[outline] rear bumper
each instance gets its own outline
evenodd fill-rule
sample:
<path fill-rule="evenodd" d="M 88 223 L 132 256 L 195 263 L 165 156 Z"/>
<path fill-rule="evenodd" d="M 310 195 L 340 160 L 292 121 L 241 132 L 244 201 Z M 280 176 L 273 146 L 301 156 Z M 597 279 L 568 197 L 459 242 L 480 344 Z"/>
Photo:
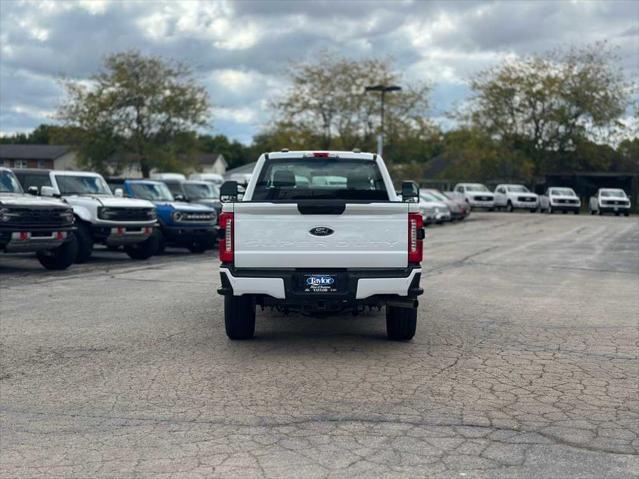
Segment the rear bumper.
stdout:
<path fill-rule="evenodd" d="M 421 268 L 417 266 L 403 269 L 381 270 L 315 270 L 293 269 L 261 270 L 235 269 L 227 265 L 222 265 L 220 271 L 222 287 L 218 289 L 218 294 L 239 296 L 248 294 L 273 298 L 284 304 L 297 305 L 326 302 L 337 303 L 345 306 L 360 303 L 378 303 L 391 300 L 394 298 L 415 299 L 424 292 L 419 285 L 421 274 Z M 305 293 L 296 288 L 296 278 L 305 273 L 330 273 L 343 274 L 345 288 L 341 292 L 325 294 Z"/>

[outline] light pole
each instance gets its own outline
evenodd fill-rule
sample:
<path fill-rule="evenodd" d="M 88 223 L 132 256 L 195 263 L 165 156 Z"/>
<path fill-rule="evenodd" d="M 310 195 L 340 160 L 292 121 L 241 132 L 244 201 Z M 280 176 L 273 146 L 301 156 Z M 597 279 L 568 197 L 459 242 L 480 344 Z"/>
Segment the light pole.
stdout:
<path fill-rule="evenodd" d="M 380 128 L 380 133 L 378 136 L 377 147 L 377 151 L 378 155 L 382 156 L 383 152 L 384 119 L 384 110 L 385 96 L 386 92 L 400 91 L 402 87 L 395 85 L 390 85 L 390 86 L 379 84 L 381 85 L 369 86 L 365 88 L 365 92 L 373 91 L 377 91 L 381 92 L 380 101 L 381 99 L 381 104 L 380 115 L 381 119 Z"/>

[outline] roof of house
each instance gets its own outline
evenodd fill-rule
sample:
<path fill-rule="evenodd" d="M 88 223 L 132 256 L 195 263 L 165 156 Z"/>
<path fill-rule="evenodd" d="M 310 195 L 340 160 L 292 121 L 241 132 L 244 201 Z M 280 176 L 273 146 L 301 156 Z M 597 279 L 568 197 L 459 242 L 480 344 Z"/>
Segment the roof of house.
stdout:
<path fill-rule="evenodd" d="M 222 154 L 216 153 L 200 153 L 197 158 L 198 163 L 202 165 L 211 165 L 215 164 L 218 160 L 222 161 L 222 162 L 226 168 L 227 164 Z"/>
<path fill-rule="evenodd" d="M 256 163 L 257 162 L 252 162 L 240 166 L 226 172 L 225 176 L 229 176 L 235 174 L 253 173 L 252 172 L 255 167 Z"/>
<path fill-rule="evenodd" d="M 24 144 L 0 144 L 0 159 L 34 159 L 38 160 L 43 159 L 49 159 L 54 160 L 64 155 L 70 151 L 72 147 L 65 145 L 46 145 Z"/>

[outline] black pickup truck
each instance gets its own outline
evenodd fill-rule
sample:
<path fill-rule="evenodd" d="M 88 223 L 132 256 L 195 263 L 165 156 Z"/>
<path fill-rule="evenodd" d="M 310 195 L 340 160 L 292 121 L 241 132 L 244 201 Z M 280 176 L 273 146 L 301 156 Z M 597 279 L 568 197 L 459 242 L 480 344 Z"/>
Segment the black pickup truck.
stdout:
<path fill-rule="evenodd" d="M 68 268 L 75 260 L 77 252 L 77 242 L 74 233 L 74 216 L 72 208 L 64 202 L 53 198 L 47 199 L 29 194 L 25 194 L 17 179 L 11 170 L 0 167 L 0 251 L 7 252 L 35 252 L 40 263 L 46 268 L 52 270 L 62 270 Z"/>

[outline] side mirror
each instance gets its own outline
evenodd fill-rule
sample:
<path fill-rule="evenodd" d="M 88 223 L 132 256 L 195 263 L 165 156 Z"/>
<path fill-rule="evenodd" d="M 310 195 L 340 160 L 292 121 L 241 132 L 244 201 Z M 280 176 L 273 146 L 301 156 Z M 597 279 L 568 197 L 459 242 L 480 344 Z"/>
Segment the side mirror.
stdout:
<path fill-rule="evenodd" d="M 413 181 L 402 181 L 402 187 L 401 194 L 403 202 L 418 202 L 419 192 L 419 187 L 417 183 Z"/>
<path fill-rule="evenodd" d="M 123 196 L 124 198 L 124 193 L 122 188 L 116 188 L 114 192 L 114 196 L 122 198 Z"/>
<path fill-rule="evenodd" d="M 32 195 L 36 196 L 39 194 L 38 187 L 34 186 L 29 186 L 27 190 L 28 193 Z"/>
<path fill-rule="evenodd" d="M 220 201 L 225 202 L 232 202 L 238 200 L 239 192 L 238 181 L 229 180 L 229 181 L 224 182 L 220 188 Z"/>
<path fill-rule="evenodd" d="M 183 194 L 179 194 L 179 193 L 174 195 L 174 200 L 177 201 L 183 202 L 187 201 L 185 196 Z"/>
<path fill-rule="evenodd" d="M 53 187 L 47 186 L 42 186 L 40 189 L 40 195 L 43 196 L 48 197 L 52 197 L 56 196 L 55 194 L 55 190 Z"/>

